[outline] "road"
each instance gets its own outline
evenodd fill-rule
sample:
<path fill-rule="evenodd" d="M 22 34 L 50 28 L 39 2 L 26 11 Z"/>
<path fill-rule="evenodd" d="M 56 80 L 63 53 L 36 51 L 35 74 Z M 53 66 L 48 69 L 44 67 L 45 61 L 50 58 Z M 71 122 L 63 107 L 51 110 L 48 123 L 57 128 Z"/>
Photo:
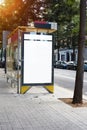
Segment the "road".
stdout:
<path fill-rule="evenodd" d="M 62 87 L 66 88 L 70 90 L 74 91 L 75 81 L 76 71 L 63 69 L 54 69 L 54 83 L 59 86 Z M 87 72 L 84 72 L 84 79 L 83 90 L 83 94 L 86 95 L 87 95 Z"/>

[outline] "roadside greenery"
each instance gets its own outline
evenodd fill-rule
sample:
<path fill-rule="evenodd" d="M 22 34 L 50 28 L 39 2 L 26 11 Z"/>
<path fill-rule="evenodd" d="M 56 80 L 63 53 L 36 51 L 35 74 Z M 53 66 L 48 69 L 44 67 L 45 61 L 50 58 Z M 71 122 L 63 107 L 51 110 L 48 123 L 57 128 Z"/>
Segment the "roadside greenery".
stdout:
<path fill-rule="evenodd" d="M 77 46 L 78 33 L 79 27 L 79 0 L 12 0 L 14 1 L 10 0 L 5 0 L 5 4 L 0 6 L 1 13 L 5 14 L 1 16 L 0 19 L 0 31 L 5 30 L 13 30 L 18 26 L 26 26 L 28 23 L 29 22 L 37 20 L 39 20 L 43 19 L 47 21 L 56 22 L 58 23 L 58 30 L 56 34 L 56 41 L 55 48 L 59 48 L 62 47 L 62 48 L 66 47 L 70 48 L 73 46 Z M 74 38 L 74 42 L 73 40 Z"/>
<path fill-rule="evenodd" d="M 47 0 L 48 3 L 52 3 L 50 4 L 48 4 L 48 6 L 45 11 L 46 11 L 44 15 L 44 18 L 48 21 L 54 21 L 58 23 L 57 41 L 56 42 L 55 48 L 67 48 L 65 47 L 70 48 L 77 47 L 78 36 L 79 30 L 79 5 L 80 1 L 78 0 L 53 0 L 55 1 L 51 0 Z"/>

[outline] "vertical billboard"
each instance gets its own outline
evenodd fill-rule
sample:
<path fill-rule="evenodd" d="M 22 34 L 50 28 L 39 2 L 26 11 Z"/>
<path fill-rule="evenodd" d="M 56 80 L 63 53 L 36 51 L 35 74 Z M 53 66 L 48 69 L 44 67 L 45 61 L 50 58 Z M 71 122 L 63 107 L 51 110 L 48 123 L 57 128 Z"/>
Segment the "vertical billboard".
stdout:
<path fill-rule="evenodd" d="M 23 44 L 22 49 L 22 85 L 48 85 L 53 84 L 53 48 L 52 39 L 52 35 L 45 35 L 37 34 L 23 33 L 22 46 Z"/>

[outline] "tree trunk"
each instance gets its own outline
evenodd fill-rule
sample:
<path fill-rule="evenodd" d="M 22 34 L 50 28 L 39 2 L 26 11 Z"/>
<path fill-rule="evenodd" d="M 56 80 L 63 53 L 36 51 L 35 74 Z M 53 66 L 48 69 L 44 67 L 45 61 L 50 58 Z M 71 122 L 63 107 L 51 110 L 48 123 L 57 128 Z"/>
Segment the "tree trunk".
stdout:
<path fill-rule="evenodd" d="M 86 21 L 86 0 L 80 0 L 80 28 L 79 32 L 78 47 L 78 56 L 77 69 L 76 76 L 75 87 L 74 92 L 73 99 L 72 103 L 74 104 L 78 103 L 82 103 L 82 97 L 83 85 L 84 71 L 84 55 L 85 41 L 85 35 Z"/>

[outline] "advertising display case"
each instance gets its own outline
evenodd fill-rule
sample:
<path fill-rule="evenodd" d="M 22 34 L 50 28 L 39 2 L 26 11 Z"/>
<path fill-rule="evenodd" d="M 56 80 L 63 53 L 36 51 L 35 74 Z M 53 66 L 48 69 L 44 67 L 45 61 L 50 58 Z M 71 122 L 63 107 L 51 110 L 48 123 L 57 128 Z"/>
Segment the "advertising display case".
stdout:
<path fill-rule="evenodd" d="M 7 81 L 11 83 L 11 86 L 17 87 L 17 93 L 24 93 L 30 88 L 33 86 L 47 86 L 46 89 L 51 92 L 53 92 L 53 80 L 54 76 L 53 67 L 53 37 L 52 33 L 56 31 L 55 29 L 41 28 L 34 27 L 28 26 L 19 26 L 12 32 L 8 35 L 8 42 L 6 48 L 6 69 Z"/>

